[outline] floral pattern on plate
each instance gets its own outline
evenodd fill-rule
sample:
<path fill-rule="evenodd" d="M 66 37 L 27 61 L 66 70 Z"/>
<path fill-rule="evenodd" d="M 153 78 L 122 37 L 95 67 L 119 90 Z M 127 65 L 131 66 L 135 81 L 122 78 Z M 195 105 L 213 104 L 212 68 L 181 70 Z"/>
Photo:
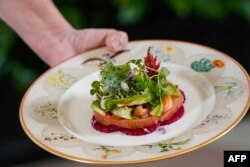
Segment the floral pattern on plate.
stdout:
<path fill-rule="evenodd" d="M 221 78 L 212 81 L 213 83 L 216 95 L 217 103 L 221 103 L 223 105 L 228 104 L 234 101 L 240 97 L 247 88 L 239 80 L 235 78 L 229 77 L 219 77 Z"/>
<path fill-rule="evenodd" d="M 152 144 L 144 145 L 137 147 L 137 149 L 143 152 L 148 153 L 163 153 L 171 151 L 182 150 L 183 147 L 192 139 L 193 135 L 191 132 L 187 132 L 189 133 L 186 133 L 177 137 L 172 138 L 166 141 L 164 141 Z"/>
<path fill-rule="evenodd" d="M 134 152 L 134 147 L 126 147 L 108 146 L 98 145 L 90 143 L 85 142 L 82 147 L 84 152 L 90 155 L 98 158 L 99 159 L 114 159 L 123 157 L 128 155 Z"/>
<path fill-rule="evenodd" d="M 147 46 L 144 48 L 140 50 L 133 54 L 138 55 L 146 55 L 146 53 L 149 46 L 150 48 L 150 53 L 153 55 L 158 57 L 158 59 L 164 63 L 169 63 L 183 65 L 185 66 L 186 64 L 186 58 L 184 53 L 180 48 L 175 45 L 165 43 L 167 44 L 159 44 Z"/>
<path fill-rule="evenodd" d="M 227 121 L 228 123 L 232 117 L 232 111 L 228 108 L 224 106 L 221 106 L 217 104 L 214 108 L 214 110 L 199 124 L 195 127 L 193 129 L 195 134 L 204 133 L 209 133 L 211 132 L 219 129 L 222 128 L 227 125 Z"/>
<path fill-rule="evenodd" d="M 37 121 L 42 123 L 49 124 L 54 123 L 52 124 L 58 123 L 57 110 L 57 106 L 59 98 L 60 97 L 47 96 L 43 96 L 39 98 L 34 100 L 30 105 L 30 109 L 29 111 L 32 118 Z"/>
<path fill-rule="evenodd" d="M 52 95 L 60 95 L 64 93 L 67 89 L 81 78 L 87 71 L 73 68 L 69 68 L 65 69 L 58 69 L 57 71 L 53 71 L 49 76 L 45 78 L 44 85 L 45 88 L 48 93 Z"/>
<path fill-rule="evenodd" d="M 53 125 L 48 125 L 42 132 L 42 134 L 44 142 L 49 143 L 47 144 L 63 147 L 77 147 L 82 145 L 82 141 L 77 138 L 74 136 L 65 131 L 61 126 Z"/>
<path fill-rule="evenodd" d="M 202 54 L 197 54 L 192 56 L 188 58 L 188 66 L 193 70 L 197 72 L 199 72 L 210 79 L 210 80 L 217 76 L 222 75 L 225 70 L 226 66 L 227 66 L 225 60 L 217 55 L 211 54 L 204 54 L 200 53 Z"/>

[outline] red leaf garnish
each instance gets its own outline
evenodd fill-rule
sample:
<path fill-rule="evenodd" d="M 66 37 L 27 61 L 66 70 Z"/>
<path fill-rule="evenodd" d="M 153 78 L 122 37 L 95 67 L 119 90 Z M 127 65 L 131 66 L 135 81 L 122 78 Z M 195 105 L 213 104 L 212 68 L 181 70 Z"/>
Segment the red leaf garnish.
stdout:
<path fill-rule="evenodd" d="M 144 62 L 145 68 L 147 72 L 148 76 L 152 76 L 157 74 L 158 72 L 158 70 L 160 66 L 160 62 L 157 62 L 157 58 L 156 56 L 154 57 L 151 53 L 150 51 L 151 47 L 149 47 L 147 51 L 147 55 L 144 59 Z"/>

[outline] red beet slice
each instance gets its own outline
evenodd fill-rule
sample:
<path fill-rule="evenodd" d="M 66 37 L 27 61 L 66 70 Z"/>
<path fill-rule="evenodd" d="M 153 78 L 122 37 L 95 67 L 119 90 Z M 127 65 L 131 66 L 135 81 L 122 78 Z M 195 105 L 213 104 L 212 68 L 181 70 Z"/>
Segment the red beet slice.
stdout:
<path fill-rule="evenodd" d="M 181 108 L 171 117 L 167 120 L 164 121 L 160 123 L 161 126 L 168 125 L 177 121 L 184 115 L 184 106 L 181 106 L 183 107 L 179 107 Z"/>
<path fill-rule="evenodd" d="M 103 125 L 97 121 L 96 120 L 94 116 L 92 118 L 92 127 L 98 131 L 106 133 L 109 133 L 119 131 L 120 128 L 116 126 L 112 125 L 107 125 L 109 126 Z"/>
<path fill-rule="evenodd" d="M 121 128 L 120 131 L 121 132 L 127 135 L 133 136 L 137 136 L 146 135 L 151 133 L 155 131 L 160 125 L 159 124 L 155 124 L 146 128 L 132 129 Z"/>

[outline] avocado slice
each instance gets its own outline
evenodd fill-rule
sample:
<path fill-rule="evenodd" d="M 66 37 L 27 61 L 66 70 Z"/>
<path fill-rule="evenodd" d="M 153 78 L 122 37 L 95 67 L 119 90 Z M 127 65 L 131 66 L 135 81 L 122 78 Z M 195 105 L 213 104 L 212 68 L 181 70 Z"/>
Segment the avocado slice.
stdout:
<path fill-rule="evenodd" d="M 156 105 L 151 111 L 150 113 L 151 115 L 159 117 L 161 114 L 163 110 L 163 104 L 161 101 L 161 103 Z"/>
<path fill-rule="evenodd" d="M 148 95 L 138 95 L 140 94 L 136 95 L 126 98 L 120 99 L 117 100 L 117 105 L 118 107 L 125 106 L 141 105 L 142 104 L 148 103 Z"/>
<path fill-rule="evenodd" d="M 148 103 L 149 99 L 148 100 L 148 95 L 138 95 L 140 94 L 129 97 L 121 99 L 112 99 L 110 98 L 106 99 L 104 104 L 107 110 L 110 111 L 118 107 L 129 106 L 138 105 Z"/>
<path fill-rule="evenodd" d="M 106 115 L 105 109 L 104 111 L 100 106 L 100 102 L 98 101 L 94 101 L 91 106 L 93 109 L 95 111 L 104 116 L 105 115 Z"/>
<path fill-rule="evenodd" d="M 120 107 L 118 108 L 117 108 L 111 111 L 112 114 L 115 115 L 116 115 L 123 118 L 128 119 L 133 119 L 132 113 L 133 109 L 134 108 L 126 107 Z"/>

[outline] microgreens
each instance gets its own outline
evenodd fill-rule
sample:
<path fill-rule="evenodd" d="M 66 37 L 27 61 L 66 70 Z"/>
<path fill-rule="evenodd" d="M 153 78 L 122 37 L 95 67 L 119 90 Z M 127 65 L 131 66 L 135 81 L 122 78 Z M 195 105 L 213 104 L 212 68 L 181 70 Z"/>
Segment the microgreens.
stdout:
<path fill-rule="evenodd" d="M 163 96 L 178 96 L 178 91 L 177 86 L 167 81 L 167 77 L 170 73 L 166 67 L 162 67 L 159 71 L 160 63 L 161 62 L 157 62 L 157 58 L 152 56 L 149 49 L 147 55 L 144 59 L 144 63 L 141 59 L 135 60 L 131 60 L 124 64 L 120 65 L 115 65 L 110 61 L 104 64 L 100 72 L 101 81 L 94 81 L 91 86 L 92 86 L 90 93 L 92 95 L 96 95 L 99 105 L 102 100 L 102 107 L 108 110 L 112 110 L 121 105 L 120 103 L 133 105 L 133 100 L 141 100 L 141 102 L 145 103 L 156 112 L 151 113 L 152 115 L 159 116 L 162 110 L 162 100 Z"/>

